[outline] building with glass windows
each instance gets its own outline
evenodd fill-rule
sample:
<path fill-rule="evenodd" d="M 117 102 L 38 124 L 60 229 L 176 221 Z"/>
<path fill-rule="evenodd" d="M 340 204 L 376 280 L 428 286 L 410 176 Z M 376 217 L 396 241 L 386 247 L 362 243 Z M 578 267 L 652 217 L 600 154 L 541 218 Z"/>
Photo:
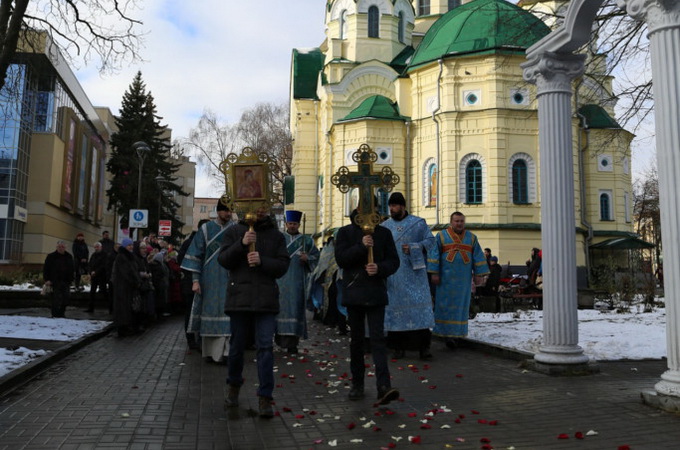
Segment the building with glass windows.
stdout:
<path fill-rule="evenodd" d="M 363 144 L 369 144 L 378 155 L 374 170 L 389 166 L 402 178 L 395 190 L 405 194 L 410 212 L 426 219 L 435 231 L 448 226 L 450 213 L 459 210 L 467 216 L 467 226 L 478 235 L 482 247 L 490 247 L 501 263 L 523 267 L 532 247 L 541 247 L 541 206 L 537 100 L 535 86 L 524 81 L 520 63 L 525 62 L 525 50 L 549 33 L 566 1 L 522 1 L 517 4 L 503 0 L 448 1 L 444 0 L 328 0 L 325 5 L 326 38 L 318 48 L 296 49 L 292 51 L 290 100 L 291 128 L 294 140 L 293 177 L 288 183 L 287 207 L 305 211 L 319 239 L 349 222 L 349 214 L 359 199 L 355 189 L 343 194 L 329 181 L 341 166 L 357 170 L 351 155 Z M 574 173 L 579 267 L 586 268 L 589 246 L 610 238 L 632 235 L 632 189 L 630 167 L 630 145 L 633 135 L 619 126 L 615 119 L 611 77 L 584 76 L 578 83 L 573 103 L 574 167 L 563 168 Z M 387 194 L 376 190 L 383 214 L 387 214 Z"/>
<path fill-rule="evenodd" d="M 65 60 L 51 45 L 47 35 L 37 34 L 30 44 L 20 44 L 14 62 L 9 68 L 6 84 L 0 92 L 1 125 L 0 156 L 0 271 L 19 265 L 28 270 L 41 269 L 47 254 L 54 251 L 58 240 L 65 240 L 68 252 L 77 233 L 82 232 L 90 247 L 101 238 L 102 229 L 110 230 L 112 238 L 118 237 L 115 217 L 107 210 L 106 185 L 107 181 L 106 162 L 109 137 L 115 129 L 114 116 L 108 108 L 93 106 Z M 192 195 L 177 201 L 182 205 L 176 215 L 187 224 L 183 231 L 187 234 L 191 231 L 195 165 L 186 158 L 180 158 L 181 167 L 177 175 L 179 181 Z"/>

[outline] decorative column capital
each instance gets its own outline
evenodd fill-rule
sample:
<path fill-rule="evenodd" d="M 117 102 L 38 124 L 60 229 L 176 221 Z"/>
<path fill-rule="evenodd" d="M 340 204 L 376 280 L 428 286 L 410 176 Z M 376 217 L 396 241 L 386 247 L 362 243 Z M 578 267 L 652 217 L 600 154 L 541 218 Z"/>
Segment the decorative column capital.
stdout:
<path fill-rule="evenodd" d="M 534 57 L 520 66 L 523 68 L 523 77 L 527 82 L 538 85 L 538 95 L 553 92 L 572 93 L 572 88 L 571 81 L 575 78 L 581 76 L 584 72 L 586 55 L 566 53 L 562 53 L 544 52 Z"/>
<path fill-rule="evenodd" d="M 617 0 L 617 3 L 620 8 L 625 9 L 628 15 L 637 20 L 646 22 L 648 26 L 650 34 L 666 28 L 676 28 L 680 27 L 680 2 L 672 0 Z"/>

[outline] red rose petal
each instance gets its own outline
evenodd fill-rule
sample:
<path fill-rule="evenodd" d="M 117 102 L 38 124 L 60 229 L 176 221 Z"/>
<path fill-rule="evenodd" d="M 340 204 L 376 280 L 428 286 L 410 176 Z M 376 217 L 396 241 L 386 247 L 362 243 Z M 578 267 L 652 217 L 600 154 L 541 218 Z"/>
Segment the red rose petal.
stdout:
<path fill-rule="evenodd" d="M 584 435 L 581 431 L 575 433 L 575 438 L 580 439 L 584 439 Z"/>
<path fill-rule="evenodd" d="M 487 444 L 486 444 L 481 447 L 482 450 L 491 450 L 494 448 L 491 445 Z"/>
<path fill-rule="evenodd" d="M 284 412 L 290 412 L 292 411 L 291 408 L 287 407 L 284 407 L 282 408 Z"/>
<path fill-rule="evenodd" d="M 489 425 L 493 425 L 494 426 L 498 424 L 498 421 L 496 420 L 492 420 L 488 422 Z"/>
<path fill-rule="evenodd" d="M 417 416 L 417 413 L 413 412 L 412 413 L 408 413 L 407 416 L 412 418 Z"/>
<path fill-rule="evenodd" d="M 478 419 L 478 423 L 483 424 L 487 424 L 488 422 L 487 420 L 483 419 Z"/>
<path fill-rule="evenodd" d="M 388 445 L 388 448 L 396 448 L 396 443 L 392 442 L 391 441 Z"/>
<path fill-rule="evenodd" d="M 421 441 L 421 437 L 419 436 L 414 436 L 410 438 L 410 442 L 412 443 L 419 444 Z"/>
<path fill-rule="evenodd" d="M 465 417 L 465 415 L 463 414 L 459 414 L 458 417 L 462 419 L 466 418 Z"/>
<path fill-rule="evenodd" d="M 557 438 L 560 439 L 569 439 L 569 435 L 565 433 L 561 433 L 563 434 L 559 434 Z"/>
<path fill-rule="evenodd" d="M 456 374 L 455 376 L 458 378 L 463 378 L 463 374 Z"/>
<path fill-rule="evenodd" d="M 394 411 L 390 410 L 385 410 L 384 413 L 388 415 L 394 415 L 395 413 Z"/>
<path fill-rule="evenodd" d="M 460 418 L 456 418 L 454 421 L 454 422 L 459 424 L 461 423 L 461 419 Z"/>
<path fill-rule="evenodd" d="M 480 439 L 480 442 L 483 443 L 489 443 L 492 441 L 488 438 L 484 437 Z"/>
<path fill-rule="evenodd" d="M 296 420 L 297 419 L 302 419 L 306 417 L 302 414 L 297 414 L 299 415 L 295 415 Z"/>
<path fill-rule="evenodd" d="M 422 429 L 430 429 L 433 427 L 429 424 L 423 424 L 419 427 Z"/>
<path fill-rule="evenodd" d="M 473 410 L 471 410 L 471 413 L 474 414 L 480 414 L 479 411 Z"/>
<path fill-rule="evenodd" d="M 628 445 L 623 445 L 619 446 L 617 450 L 630 450 L 630 446 Z"/>
<path fill-rule="evenodd" d="M 433 390 L 437 388 L 437 386 L 435 385 L 431 385 L 427 387 L 432 390 Z"/>
<path fill-rule="evenodd" d="M 352 422 L 353 423 L 351 423 L 347 425 L 347 429 L 351 430 L 355 428 L 356 426 L 356 424 Z"/>
<path fill-rule="evenodd" d="M 377 426 L 375 426 L 374 428 L 373 426 L 373 431 L 377 432 L 382 430 L 381 429 L 381 428 Z"/>

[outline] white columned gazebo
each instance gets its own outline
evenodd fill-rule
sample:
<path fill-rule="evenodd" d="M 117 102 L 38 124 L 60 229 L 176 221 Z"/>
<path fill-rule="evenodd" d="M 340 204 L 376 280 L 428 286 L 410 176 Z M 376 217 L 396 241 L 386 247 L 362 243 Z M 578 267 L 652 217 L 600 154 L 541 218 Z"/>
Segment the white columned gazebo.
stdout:
<path fill-rule="evenodd" d="M 527 62 L 522 65 L 525 79 L 537 85 L 539 116 L 539 139 L 541 162 L 542 233 L 544 282 L 544 343 L 535 357 L 537 364 L 562 366 L 583 365 L 588 359 L 578 344 L 577 299 L 575 252 L 576 245 L 575 228 L 571 126 L 571 80 L 582 74 L 584 57 L 574 53 L 590 40 L 593 20 L 604 0 L 571 0 L 563 25 L 527 50 Z M 674 185 L 680 176 L 680 0 L 618 0 L 618 5 L 635 19 L 646 22 L 649 33 L 655 105 L 657 158 L 658 162 L 662 237 L 664 244 L 665 302 L 667 325 L 667 342 L 668 368 L 653 390 L 641 393 L 645 402 L 670 411 L 680 411 L 680 249 L 676 244 L 680 239 L 680 194 Z"/>

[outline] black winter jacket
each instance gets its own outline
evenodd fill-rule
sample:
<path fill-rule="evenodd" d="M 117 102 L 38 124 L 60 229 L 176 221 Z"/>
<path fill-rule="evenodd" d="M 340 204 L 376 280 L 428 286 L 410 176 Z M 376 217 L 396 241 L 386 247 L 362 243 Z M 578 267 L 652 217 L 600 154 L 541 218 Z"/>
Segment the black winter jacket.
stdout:
<path fill-rule="evenodd" d="M 361 228 L 353 223 L 339 229 L 335 242 L 335 256 L 338 266 L 343 269 L 341 284 L 343 290 L 342 301 L 343 306 L 379 306 L 388 304 L 386 282 L 387 278 L 398 270 L 400 261 L 391 232 L 382 226 L 376 226 L 373 236 L 374 245 L 373 250 L 374 261 L 378 267 L 378 273 L 373 276 L 369 276 L 365 269 L 368 256 L 368 249 L 363 245 L 362 240 L 364 234 Z"/>
<path fill-rule="evenodd" d="M 72 255 L 66 251 L 61 255 L 57 250 L 47 255 L 44 263 L 43 272 L 43 277 L 44 281 L 50 281 L 54 285 L 61 283 L 70 284 L 74 279 L 74 261 Z"/>
<path fill-rule="evenodd" d="M 287 272 L 290 260 L 283 234 L 278 230 L 273 219 L 267 217 L 253 225 L 258 237 L 254 247 L 260 256 L 261 264 L 256 267 L 250 267 L 247 261 L 248 247 L 242 244 L 243 236 L 249 228 L 243 221 L 231 227 L 225 232 L 218 260 L 221 265 L 229 270 L 229 279 L 224 310 L 226 314 L 242 312 L 272 313 L 277 314 L 279 310 L 279 292 L 276 279 L 282 277 Z"/>

